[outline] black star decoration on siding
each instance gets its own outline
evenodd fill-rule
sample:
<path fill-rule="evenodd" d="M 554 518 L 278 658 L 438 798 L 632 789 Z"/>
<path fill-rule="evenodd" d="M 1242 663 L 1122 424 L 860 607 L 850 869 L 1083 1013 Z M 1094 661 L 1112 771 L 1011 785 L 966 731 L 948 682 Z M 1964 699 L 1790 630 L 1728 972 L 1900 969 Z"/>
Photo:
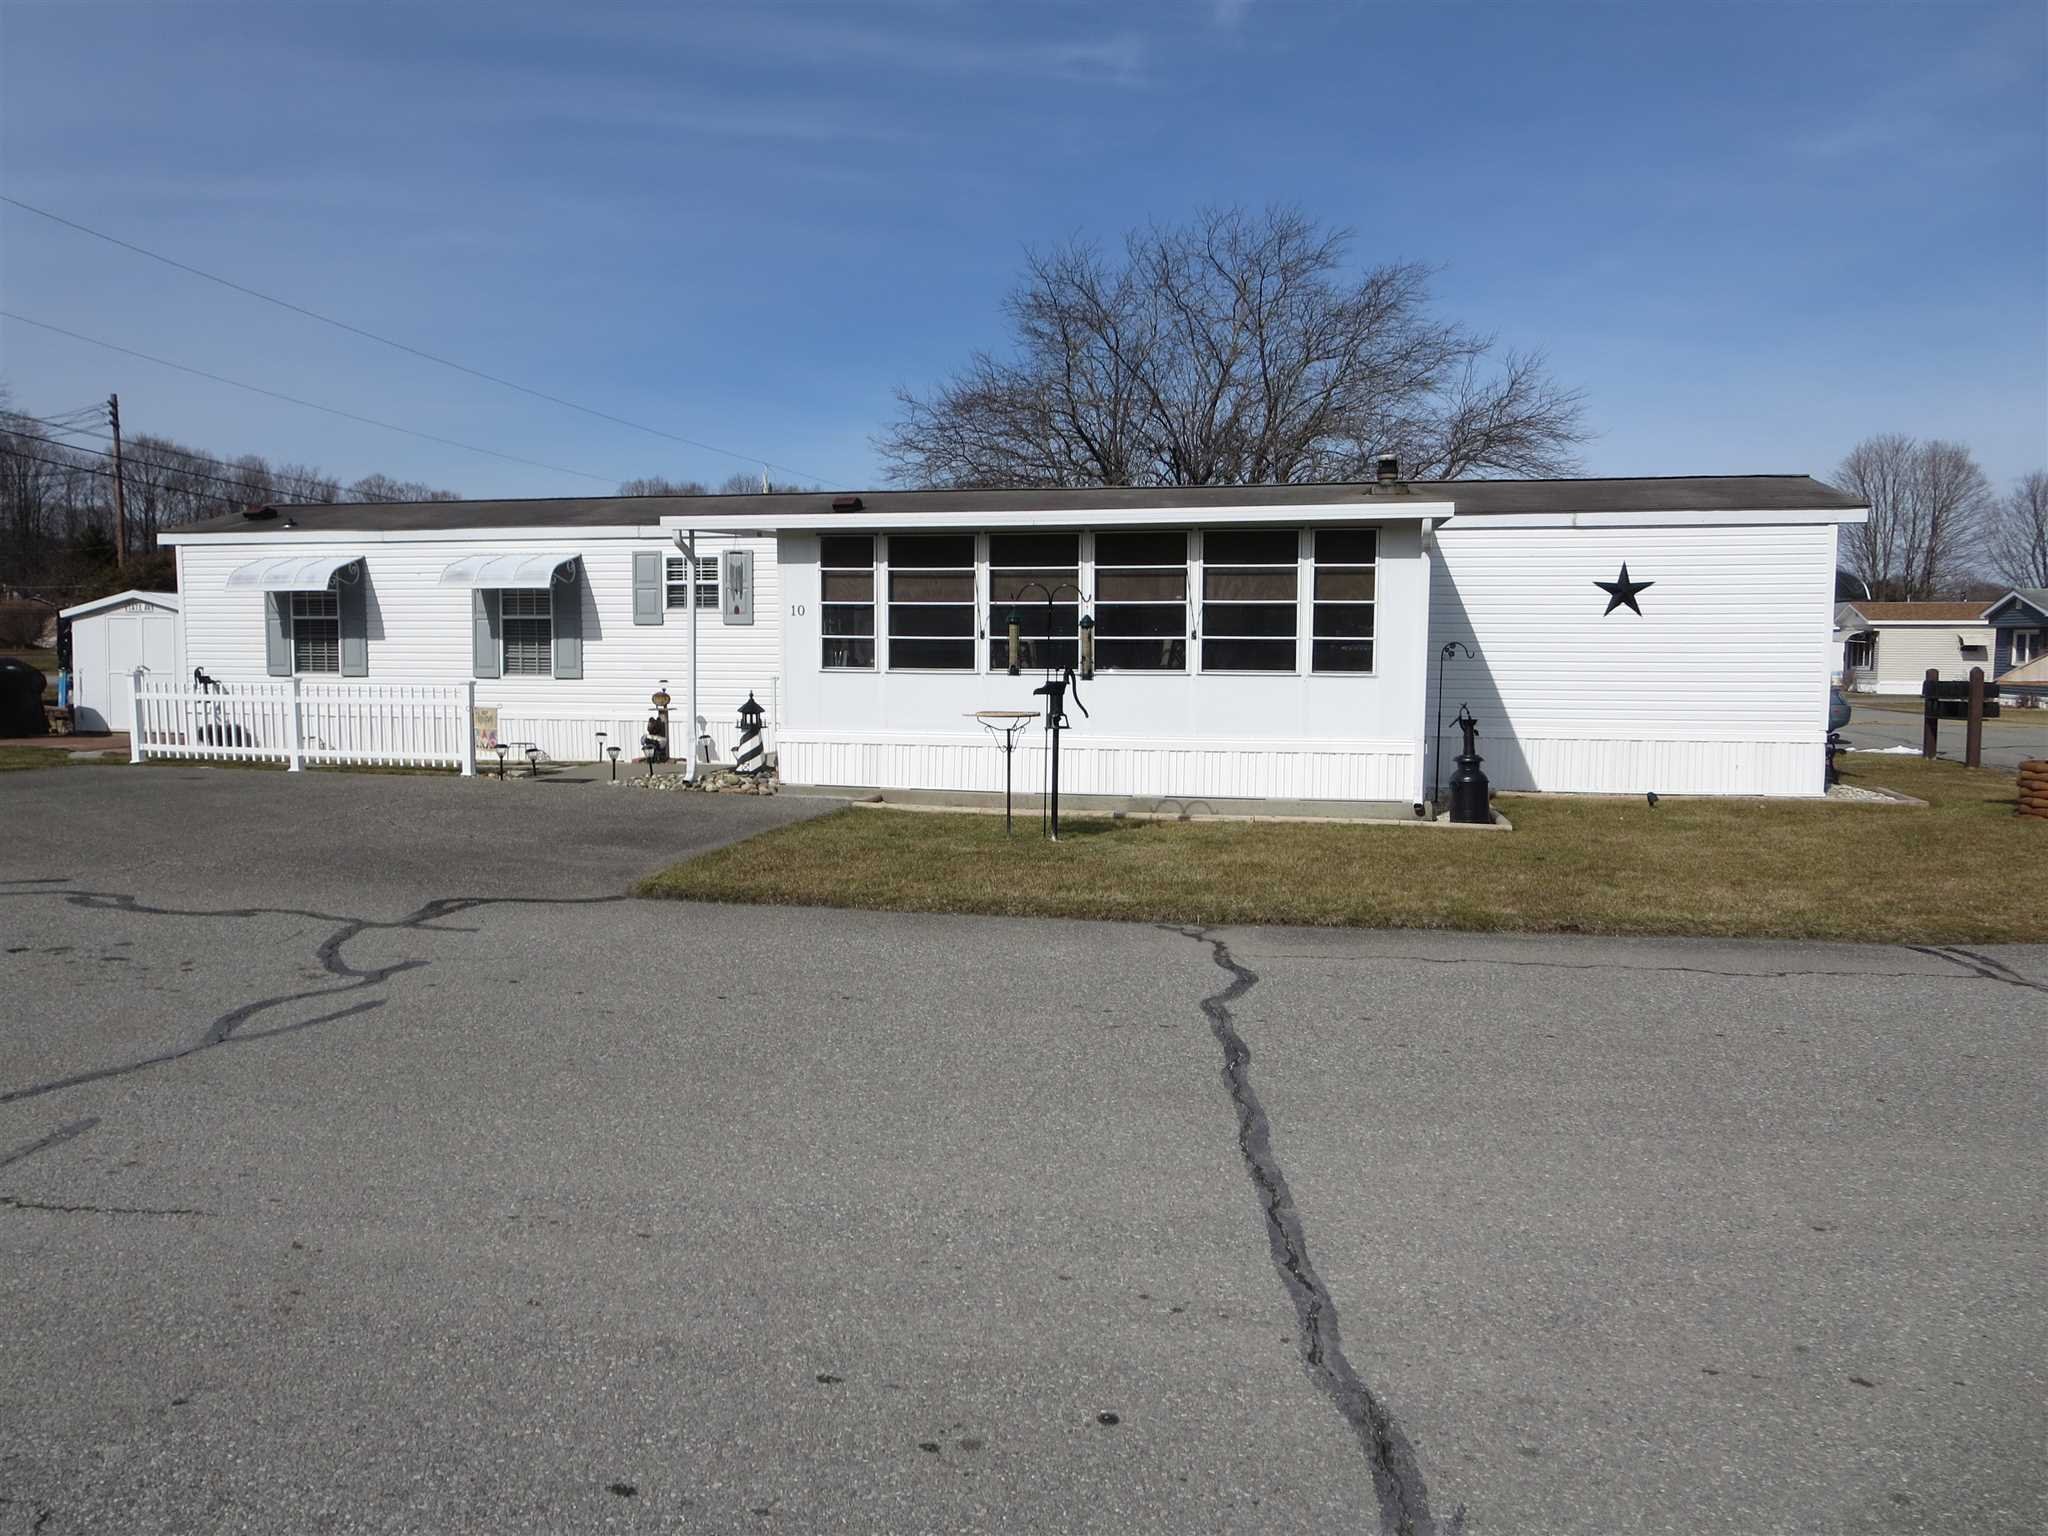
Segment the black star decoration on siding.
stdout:
<path fill-rule="evenodd" d="M 1625 561 L 1621 567 L 1618 580 L 1612 582 L 1595 581 L 1595 585 L 1609 594 L 1609 600 L 1603 615 L 1611 614 L 1616 608 L 1625 605 L 1640 616 L 1641 612 L 1636 596 L 1656 583 L 1649 581 L 1631 581 Z"/>

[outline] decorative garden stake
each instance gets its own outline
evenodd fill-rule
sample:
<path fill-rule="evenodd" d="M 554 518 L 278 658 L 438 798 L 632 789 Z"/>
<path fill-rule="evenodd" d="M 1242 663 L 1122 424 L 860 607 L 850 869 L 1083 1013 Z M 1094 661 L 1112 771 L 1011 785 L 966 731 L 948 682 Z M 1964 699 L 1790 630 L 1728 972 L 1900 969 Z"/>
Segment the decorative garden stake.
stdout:
<path fill-rule="evenodd" d="M 1466 706 L 1462 706 L 1454 722 L 1462 729 L 1464 736 L 1463 752 L 1456 759 L 1456 769 L 1449 782 L 1451 808 L 1449 818 L 1452 823 L 1475 824 L 1491 824 L 1492 818 L 1489 807 L 1489 782 L 1479 767 L 1482 761 L 1476 746 L 1477 721 Z"/>
<path fill-rule="evenodd" d="M 760 772 L 765 766 L 765 756 L 762 741 L 762 727 L 764 712 L 751 692 L 738 712 L 740 733 L 735 756 L 735 768 L 739 773 L 750 775 Z"/>
<path fill-rule="evenodd" d="M 613 782 L 617 782 L 617 765 L 623 749 L 616 745 L 606 748 L 611 764 L 611 778 Z"/>

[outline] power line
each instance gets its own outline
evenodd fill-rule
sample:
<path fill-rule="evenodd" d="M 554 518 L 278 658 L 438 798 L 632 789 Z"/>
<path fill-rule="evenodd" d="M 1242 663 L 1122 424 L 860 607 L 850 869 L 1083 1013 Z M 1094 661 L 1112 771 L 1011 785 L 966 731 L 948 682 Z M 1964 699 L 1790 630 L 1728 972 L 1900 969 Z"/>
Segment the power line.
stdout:
<path fill-rule="evenodd" d="M 283 498 L 237 480 L 204 473 L 181 464 L 145 459 L 139 460 L 132 440 L 123 456 L 130 465 L 130 482 L 142 482 L 141 465 L 146 464 L 150 470 L 165 471 L 242 490 L 246 493 L 242 505 L 263 501 L 278 505 L 327 505 L 331 503 Z M 73 452 L 93 454 L 108 459 L 115 457 L 111 451 L 65 442 L 35 434 L 15 432 L 6 435 L 29 440 L 48 443 Z M 220 461 L 207 459 L 202 461 L 232 467 Z"/>
<path fill-rule="evenodd" d="M 430 442 L 527 466 L 613 485 L 620 484 L 618 477 L 600 475 L 512 455 L 428 433 L 246 383 L 98 339 L 10 311 L 0 310 L 0 316 L 132 357 L 243 390 Z"/>
<path fill-rule="evenodd" d="M 72 472 L 112 480 L 115 473 L 110 469 L 50 459 L 13 449 L 12 456 Z M 193 499 L 240 509 L 246 508 L 249 504 L 246 500 L 236 500 L 204 492 L 186 491 L 179 493 Z M 287 503 L 291 505 L 320 505 L 312 503 Z"/>
<path fill-rule="evenodd" d="M 236 470 L 244 468 L 240 463 L 208 454 L 147 434 L 139 434 L 127 439 L 127 456 L 132 459 L 157 452 L 154 443 L 166 443 L 169 447 L 165 451 L 181 458 Z M 95 428 L 77 427 L 64 427 L 51 420 L 19 412 L 11 414 L 16 418 L 35 422 L 55 429 L 62 433 L 95 435 L 104 441 L 110 439 L 110 433 L 104 425 Z M 338 489 L 342 487 L 338 478 L 315 472 L 322 479 L 333 479 Z M 98 407 L 104 417 L 105 406 Z M 29 437 L 35 434 L 18 434 Z M 0 423 L 7 418 L 0 416 Z M 270 468 L 266 459 L 265 468 Z M 0 431 L 7 430 L 3 425 Z"/>
<path fill-rule="evenodd" d="M 599 419 L 747 463 L 768 466 L 815 482 L 829 479 L 757 456 L 738 452 L 623 418 L 486 372 L 252 288 L 8 196 L 0 195 L 1 201 L 64 226 L 235 291 L 436 364 L 527 395 Z"/>

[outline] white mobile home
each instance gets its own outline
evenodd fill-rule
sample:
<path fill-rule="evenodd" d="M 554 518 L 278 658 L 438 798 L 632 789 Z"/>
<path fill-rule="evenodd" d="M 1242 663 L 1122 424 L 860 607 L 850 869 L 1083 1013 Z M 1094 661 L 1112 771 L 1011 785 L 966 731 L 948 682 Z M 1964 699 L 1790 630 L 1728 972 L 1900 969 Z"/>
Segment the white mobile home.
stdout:
<path fill-rule="evenodd" d="M 1068 792 L 1121 804 L 1299 802 L 1315 807 L 1409 809 L 1428 798 L 1438 725 L 1469 705 L 1495 786 L 1568 791 L 1821 794 L 1837 525 L 1862 519 L 1861 503 L 1802 475 L 1618 480 L 901 492 L 289 508 L 175 534 L 186 605 L 184 663 L 223 681 L 328 673 L 374 681 L 475 683 L 479 705 L 500 711 L 500 735 L 539 741 L 554 757 L 590 757 L 596 729 L 636 731 L 658 679 L 681 699 L 692 630 L 682 544 L 698 552 L 701 591 L 699 712 L 728 751 L 732 714 L 750 691 L 767 708 L 783 781 L 793 785 L 949 793 L 999 790 L 1003 764 L 973 713 L 1033 707 L 1049 669 L 1085 668 L 1062 766 Z M 1034 732 L 1016 763 L 1020 785 L 1035 784 L 1041 745 Z"/>

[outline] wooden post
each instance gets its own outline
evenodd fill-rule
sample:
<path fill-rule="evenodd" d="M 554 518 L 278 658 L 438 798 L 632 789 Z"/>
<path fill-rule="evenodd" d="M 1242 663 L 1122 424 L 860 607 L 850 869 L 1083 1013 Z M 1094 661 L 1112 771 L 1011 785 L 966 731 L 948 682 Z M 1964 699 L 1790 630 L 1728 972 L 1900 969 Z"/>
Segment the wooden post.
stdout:
<path fill-rule="evenodd" d="M 1985 699 L 1985 675 L 1982 667 L 1974 667 L 1970 670 L 1966 730 L 1966 767 L 1977 768 L 1981 766 L 1982 729 Z"/>
<path fill-rule="evenodd" d="M 1923 684 L 1924 716 L 1921 754 L 1924 759 L 1932 759 L 1937 755 L 1938 735 L 1938 711 L 1937 688 L 1939 673 L 1937 669 L 1931 668 L 1926 672 Z"/>

